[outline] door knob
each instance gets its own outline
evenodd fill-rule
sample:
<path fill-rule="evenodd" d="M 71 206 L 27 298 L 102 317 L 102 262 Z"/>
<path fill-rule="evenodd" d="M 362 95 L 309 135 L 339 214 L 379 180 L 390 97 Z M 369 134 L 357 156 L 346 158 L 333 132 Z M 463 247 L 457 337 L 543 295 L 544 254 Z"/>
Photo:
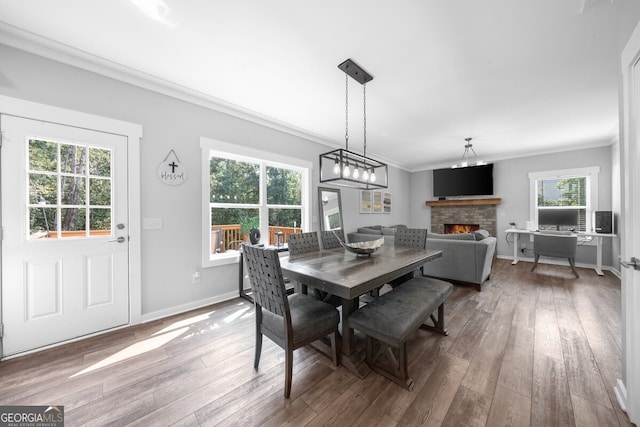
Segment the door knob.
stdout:
<path fill-rule="evenodd" d="M 121 243 L 125 242 L 126 238 L 122 236 L 118 237 L 119 238 L 112 240 L 107 241 L 109 242 L 116 242 Z"/>
<path fill-rule="evenodd" d="M 640 270 L 640 261 L 639 259 L 635 257 L 631 257 L 629 261 L 623 261 L 619 258 L 620 263 L 623 267 L 628 268 L 632 268 L 636 270 Z"/>

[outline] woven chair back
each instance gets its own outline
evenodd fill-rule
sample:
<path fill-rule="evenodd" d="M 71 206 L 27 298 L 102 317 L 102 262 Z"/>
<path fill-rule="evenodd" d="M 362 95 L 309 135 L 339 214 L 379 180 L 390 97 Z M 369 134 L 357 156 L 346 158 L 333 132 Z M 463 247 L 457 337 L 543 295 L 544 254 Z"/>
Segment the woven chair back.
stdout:
<path fill-rule="evenodd" d="M 322 243 L 323 249 L 330 249 L 342 247 L 342 245 L 340 241 L 344 242 L 345 241 L 344 237 L 344 233 L 342 229 L 336 230 L 324 230 L 320 232 L 320 236 Z"/>
<path fill-rule="evenodd" d="M 320 249 L 319 241 L 317 232 L 304 232 L 306 233 L 292 234 L 288 234 L 287 239 L 288 248 L 290 256 L 298 255 L 310 252 L 319 251 Z"/>
<path fill-rule="evenodd" d="M 274 250 L 243 244 L 243 251 L 255 302 L 263 308 L 279 316 L 285 317 L 289 311 L 289 305 L 283 275 L 281 270 L 278 252 Z"/>
<path fill-rule="evenodd" d="M 426 248 L 427 229 L 422 229 L 409 228 L 397 231 L 394 238 L 394 246 L 399 247 Z"/>

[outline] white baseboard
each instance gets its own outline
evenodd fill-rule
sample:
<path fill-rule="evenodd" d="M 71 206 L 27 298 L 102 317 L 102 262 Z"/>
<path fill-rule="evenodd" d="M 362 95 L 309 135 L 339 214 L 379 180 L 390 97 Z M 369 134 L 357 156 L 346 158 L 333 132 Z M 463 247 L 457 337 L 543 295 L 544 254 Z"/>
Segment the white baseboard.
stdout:
<path fill-rule="evenodd" d="M 145 323 L 178 314 L 210 305 L 230 300 L 238 297 L 238 291 L 228 293 L 205 299 L 196 301 L 178 306 L 171 307 L 161 310 L 144 314 L 142 316 L 141 323 Z"/>
<path fill-rule="evenodd" d="M 569 265 L 566 259 L 556 259 L 544 258 L 540 257 L 539 264 L 565 265 Z M 602 271 L 609 271 L 617 277 L 621 279 L 621 273 L 617 270 L 609 266 L 602 265 Z M 595 269 L 596 265 L 594 264 L 576 263 L 576 267 L 591 269 Z M 518 257 L 519 262 L 526 262 L 533 263 L 535 258 L 531 257 Z M 513 256 L 497 255 L 496 257 L 500 259 L 513 260 Z"/>
<path fill-rule="evenodd" d="M 618 402 L 620 406 L 623 411 L 627 412 L 627 404 L 626 406 L 627 398 L 626 387 L 621 379 L 617 379 L 617 382 L 615 387 L 614 388 L 615 395 Z"/>

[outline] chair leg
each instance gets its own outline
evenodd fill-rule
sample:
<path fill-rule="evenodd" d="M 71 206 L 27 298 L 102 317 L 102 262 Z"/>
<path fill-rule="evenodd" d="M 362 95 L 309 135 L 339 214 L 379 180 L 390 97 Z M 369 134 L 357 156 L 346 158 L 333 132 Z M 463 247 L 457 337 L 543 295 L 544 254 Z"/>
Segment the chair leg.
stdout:
<path fill-rule="evenodd" d="M 339 364 L 339 350 L 338 348 L 340 340 L 338 338 L 339 333 L 337 328 L 336 326 L 336 330 L 331 334 L 330 333 L 331 354 L 333 363 L 336 368 Z"/>
<path fill-rule="evenodd" d="M 535 257 L 533 266 L 531 270 L 532 271 L 534 271 L 536 269 L 539 259 L 540 255 L 536 254 Z"/>
<path fill-rule="evenodd" d="M 290 396 L 292 381 L 293 359 L 293 349 L 288 347 L 285 351 L 286 354 L 285 359 L 285 380 L 284 397 L 288 399 Z"/>
<path fill-rule="evenodd" d="M 569 263 L 571 267 L 572 271 L 576 277 L 577 278 L 579 278 L 580 277 L 578 272 L 575 266 L 575 259 L 573 258 L 569 258 Z"/>
<path fill-rule="evenodd" d="M 254 365 L 254 369 L 258 368 L 261 355 L 262 344 L 263 340 L 263 335 L 261 331 L 261 326 L 262 314 L 261 309 L 256 305 L 256 337 L 255 348 Z"/>

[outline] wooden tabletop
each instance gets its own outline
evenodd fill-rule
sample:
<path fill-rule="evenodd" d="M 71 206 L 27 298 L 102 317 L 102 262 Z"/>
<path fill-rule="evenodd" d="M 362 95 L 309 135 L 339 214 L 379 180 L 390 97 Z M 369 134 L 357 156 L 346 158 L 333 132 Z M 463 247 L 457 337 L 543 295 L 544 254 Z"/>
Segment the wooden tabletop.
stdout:
<path fill-rule="evenodd" d="M 351 300 L 394 279 L 417 269 L 425 263 L 442 256 L 442 252 L 437 250 L 396 247 L 389 245 L 384 245 L 374 253 L 369 256 L 356 255 L 341 248 L 308 253 L 281 259 L 281 267 L 283 271 L 289 278 L 345 299 Z"/>

